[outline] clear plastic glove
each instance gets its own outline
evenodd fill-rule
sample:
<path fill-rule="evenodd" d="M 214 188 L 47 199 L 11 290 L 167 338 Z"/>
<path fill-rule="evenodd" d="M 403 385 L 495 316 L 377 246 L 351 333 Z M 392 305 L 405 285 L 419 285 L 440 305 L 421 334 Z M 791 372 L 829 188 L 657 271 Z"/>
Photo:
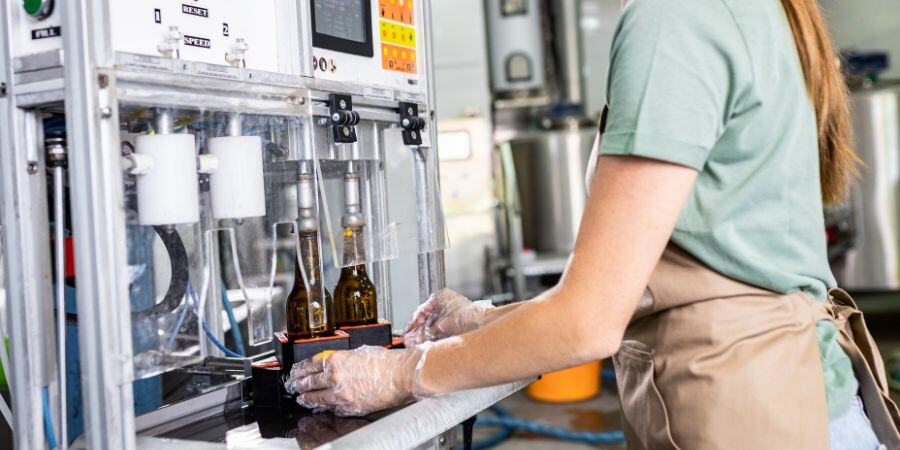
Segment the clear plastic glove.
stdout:
<path fill-rule="evenodd" d="M 427 346 L 409 349 L 391 350 L 380 347 L 365 346 L 354 350 L 336 352 L 323 357 L 317 356 L 294 365 L 285 387 L 288 393 L 298 394 L 297 401 L 301 406 L 316 411 L 331 411 L 340 416 L 359 416 L 408 402 L 421 395 L 416 381 L 427 351 Z"/>
<path fill-rule="evenodd" d="M 473 302 L 465 297 L 449 289 L 444 289 L 432 295 L 425 303 L 417 308 L 404 336 L 406 347 L 414 347 L 423 343 L 458 335 L 478 328 L 487 320 L 487 312 L 495 308 L 490 301 L 486 300 Z"/>

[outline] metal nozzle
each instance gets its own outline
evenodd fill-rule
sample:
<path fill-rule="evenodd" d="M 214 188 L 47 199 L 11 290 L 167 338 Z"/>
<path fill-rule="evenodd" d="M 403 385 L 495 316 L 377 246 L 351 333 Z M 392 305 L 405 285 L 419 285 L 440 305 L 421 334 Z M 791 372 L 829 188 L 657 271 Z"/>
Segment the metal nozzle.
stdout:
<path fill-rule="evenodd" d="M 155 121 L 156 134 L 173 134 L 174 122 L 172 115 L 171 110 L 165 108 L 155 109 L 154 123 Z"/>
<path fill-rule="evenodd" d="M 313 190 L 313 179 L 311 174 L 307 173 L 301 173 L 298 180 L 298 197 L 299 219 L 299 227 L 300 231 L 314 231 L 318 230 L 318 224 L 314 212 L 316 202 Z"/>
<path fill-rule="evenodd" d="M 365 221 L 361 211 L 360 203 L 359 182 L 359 175 L 352 171 L 352 162 L 350 168 L 344 177 L 345 197 L 345 212 L 342 217 L 341 222 L 342 227 L 360 227 L 365 225 Z"/>

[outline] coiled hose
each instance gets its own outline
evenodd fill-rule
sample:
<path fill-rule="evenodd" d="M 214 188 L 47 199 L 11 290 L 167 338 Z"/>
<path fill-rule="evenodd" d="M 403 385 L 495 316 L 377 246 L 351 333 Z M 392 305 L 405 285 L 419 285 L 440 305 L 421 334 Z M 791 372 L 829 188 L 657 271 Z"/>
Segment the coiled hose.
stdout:
<path fill-rule="evenodd" d="M 486 428 L 500 428 L 494 433 L 484 440 L 473 442 L 472 450 L 485 450 L 497 445 L 510 438 L 516 430 L 565 441 L 582 443 L 594 445 L 600 444 L 611 445 L 625 442 L 624 433 L 620 430 L 616 430 L 604 432 L 590 432 L 573 430 L 544 424 L 514 417 L 507 408 L 499 404 L 495 404 L 488 409 L 495 416 L 489 417 L 479 417 L 475 423 L 475 427 Z M 615 381 L 615 372 L 611 369 L 602 369 L 601 378 L 605 380 Z M 465 450 L 460 445 L 456 450 Z"/>
<path fill-rule="evenodd" d="M 523 431 L 527 433 L 539 435 L 561 440 L 595 445 L 600 444 L 616 444 L 625 442 L 624 432 L 618 430 L 603 432 L 592 432 L 580 431 L 557 427 L 513 417 L 506 407 L 497 404 L 487 409 L 496 416 L 491 417 L 480 417 L 475 423 L 475 427 L 500 427 L 498 431 L 484 440 L 475 442 L 472 447 L 473 450 L 484 450 L 499 444 L 509 438 L 516 431 Z M 457 450 L 464 450 L 461 446 Z"/>
<path fill-rule="evenodd" d="M 172 272 L 168 289 L 162 301 L 144 310 L 131 312 L 132 322 L 134 323 L 158 319 L 176 310 L 181 305 L 186 293 L 186 288 L 189 277 L 189 271 L 188 256 L 183 242 L 178 232 L 173 229 L 154 225 L 154 230 L 165 246 L 170 262 Z M 78 325 L 78 313 L 66 313 L 67 324 Z"/>

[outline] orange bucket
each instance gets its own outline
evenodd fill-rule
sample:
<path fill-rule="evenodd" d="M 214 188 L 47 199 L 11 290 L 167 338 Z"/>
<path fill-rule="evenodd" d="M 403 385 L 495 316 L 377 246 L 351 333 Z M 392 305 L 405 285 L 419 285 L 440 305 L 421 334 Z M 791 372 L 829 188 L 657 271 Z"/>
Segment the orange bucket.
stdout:
<path fill-rule="evenodd" d="M 526 388 L 526 394 L 531 398 L 538 401 L 554 403 L 564 403 L 582 401 L 592 398 L 600 392 L 600 382 L 601 360 L 544 375 L 540 379 Z"/>

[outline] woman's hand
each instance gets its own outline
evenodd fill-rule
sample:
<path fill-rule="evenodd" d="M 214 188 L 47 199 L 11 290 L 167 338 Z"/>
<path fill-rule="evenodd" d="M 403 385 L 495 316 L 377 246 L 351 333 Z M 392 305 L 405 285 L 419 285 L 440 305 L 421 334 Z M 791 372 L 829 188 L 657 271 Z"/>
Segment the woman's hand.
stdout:
<path fill-rule="evenodd" d="M 298 394 L 297 401 L 303 407 L 317 411 L 332 411 L 340 416 L 361 416 L 376 411 L 408 402 L 414 399 L 415 381 L 420 360 L 425 354 L 425 348 L 394 350 L 365 346 L 355 350 L 336 352 L 323 357 L 319 356 L 297 363 L 292 368 L 289 380 L 285 384 L 286 392 Z"/>
<path fill-rule="evenodd" d="M 417 308 L 404 336 L 406 347 L 414 347 L 423 343 L 461 334 L 478 328 L 486 322 L 488 312 L 494 309 L 489 301 L 481 301 L 473 302 L 461 295 L 449 289 L 443 289 L 433 295 L 424 303 Z"/>

